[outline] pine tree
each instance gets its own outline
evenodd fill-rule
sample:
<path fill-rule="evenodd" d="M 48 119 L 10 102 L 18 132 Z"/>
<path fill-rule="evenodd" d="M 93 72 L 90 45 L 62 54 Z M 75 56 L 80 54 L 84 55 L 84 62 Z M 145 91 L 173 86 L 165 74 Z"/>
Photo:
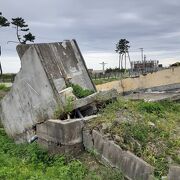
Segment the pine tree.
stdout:
<path fill-rule="evenodd" d="M 25 32 L 29 31 L 29 30 L 28 26 L 24 20 L 23 18 L 19 17 L 15 18 L 12 18 L 12 20 L 11 24 L 13 24 L 15 26 L 16 30 L 16 35 L 19 42 L 19 43 L 24 44 L 26 44 L 27 41 L 34 42 L 35 38 L 35 36 L 34 36 L 29 32 L 29 33 L 24 35 L 23 38 L 21 37 L 20 32 Z"/>
<path fill-rule="evenodd" d="M 129 45 L 129 41 L 128 41 L 125 39 L 120 39 L 118 43 L 116 44 L 116 48 L 115 50 L 118 54 L 119 52 L 119 70 L 121 67 L 121 71 L 123 67 L 122 68 L 123 58 L 125 55 L 125 70 L 126 68 L 126 54 L 128 55 L 129 59 L 130 62 L 129 50 L 130 46 Z"/>
<path fill-rule="evenodd" d="M 3 16 L 2 17 L 2 12 L 0 12 L 0 27 L 6 27 L 10 25 L 10 24 L 7 19 Z"/>

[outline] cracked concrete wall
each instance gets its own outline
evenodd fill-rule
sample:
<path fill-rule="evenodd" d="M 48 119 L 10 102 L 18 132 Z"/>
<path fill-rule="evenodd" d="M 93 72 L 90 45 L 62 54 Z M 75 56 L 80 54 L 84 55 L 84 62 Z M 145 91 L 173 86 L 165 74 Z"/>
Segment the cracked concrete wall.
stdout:
<path fill-rule="evenodd" d="M 78 84 L 84 88 L 89 89 L 96 91 L 95 87 L 90 78 L 83 58 L 77 44 L 75 40 L 67 41 L 55 43 L 48 43 L 25 45 L 17 45 L 17 51 L 21 60 L 21 67 L 20 71 L 17 75 L 13 84 L 11 91 L 5 96 L 1 102 L 1 119 L 7 133 L 9 135 L 13 137 L 17 140 L 25 141 L 33 136 L 32 127 L 36 124 L 44 121 L 48 119 L 53 117 L 54 112 L 58 104 L 62 105 L 61 97 L 59 92 L 65 88 L 67 81 Z"/>
<path fill-rule="evenodd" d="M 180 86 L 180 67 L 176 67 L 176 68 L 165 69 L 165 70 L 154 72 L 152 74 L 150 73 L 145 76 L 141 75 L 140 77 L 134 78 L 128 78 L 124 79 L 121 81 L 114 81 L 96 86 L 97 88 L 97 90 L 103 90 L 101 91 L 108 90 L 114 88 L 120 93 L 125 92 L 129 92 L 135 90 L 141 89 L 145 89 L 157 87 L 156 89 L 172 89 L 176 87 L 179 88 Z"/>

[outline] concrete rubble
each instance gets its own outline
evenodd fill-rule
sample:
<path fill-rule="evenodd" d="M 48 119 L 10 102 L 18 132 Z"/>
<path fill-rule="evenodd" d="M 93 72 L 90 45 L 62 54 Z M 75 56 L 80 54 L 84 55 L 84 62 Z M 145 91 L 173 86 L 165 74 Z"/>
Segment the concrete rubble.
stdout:
<path fill-rule="evenodd" d="M 75 155 L 82 151 L 84 149 L 82 137 L 82 132 L 85 125 L 87 121 L 90 121 L 98 116 L 99 115 L 93 115 L 97 113 L 97 104 L 106 103 L 113 100 L 113 99 L 117 98 L 118 94 L 116 90 L 109 90 L 111 91 L 103 92 L 97 92 L 93 94 L 81 99 L 77 99 L 73 101 L 73 106 L 72 110 L 77 109 L 81 112 L 82 112 L 82 117 L 77 117 L 79 118 L 61 120 L 59 119 L 55 120 L 51 119 L 44 122 L 36 125 L 36 131 L 38 138 L 38 142 L 44 147 L 51 153 L 62 153 L 62 154 L 66 153 Z M 95 106 L 96 107 L 96 111 L 91 111 L 91 106 Z M 106 95 L 106 97 L 103 96 Z M 83 112 L 85 111 L 86 113 Z"/>
<path fill-rule="evenodd" d="M 72 107 L 71 111 L 77 114 L 75 118 L 79 118 L 83 119 L 83 117 L 92 115 L 97 113 L 99 104 L 103 104 L 116 98 L 118 94 L 116 90 L 112 90 L 101 92 L 96 92 L 96 89 L 89 75 L 83 58 L 75 40 L 70 41 L 66 41 L 54 43 L 48 43 L 25 45 L 17 45 L 17 51 L 21 60 L 21 68 L 19 73 L 17 74 L 10 92 L 5 96 L 1 102 L 1 120 L 8 135 L 14 138 L 17 143 L 28 141 L 29 142 L 35 137 L 36 131 L 41 132 L 37 127 L 52 126 L 58 127 L 54 131 L 65 133 L 61 128 L 60 123 L 55 120 L 47 120 L 54 118 L 55 111 L 59 108 L 61 111 L 66 112 L 67 104 L 67 99 L 71 98 Z M 68 86 L 72 84 L 79 85 L 81 88 L 93 91 L 94 93 L 86 97 L 79 99 L 73 94 L 73 88 Z M 56 136 L 58 134 L 54 134 L 56 138 L 50 141 L 56 143 L 58 138 L 60 138 L 60 143 L 64 144 L 61 138 Z M 50 140 L 45 138 L 46 136 L 52 137 L 48 134 L 43 138 L 40 133 L 39 135 L 41 140 Z M 68 129 L 70 136 L 72 130 Z M 69 113 L 66 118 L 71 118 Z M 37 123 L 42 125 L 38 125 L 36 128 Z"/>
<path fill-rule="evenodd" d="M 96 91 L 96 89 L 88 73 L 85 63 L 78 46 L 75 40 L 52 43 L 33 44 L 25 45 L 17 45 L 17 51 L 21 61 L 21 68 L 18 74 L 17 74 L 11 90 L 3 99 L 1 102 L 1 119 L 5 129 L 8 135 L 12 137 L 18 142 L 23 142 L 28 140 L 33 137 L 34 131 L 34 126 L 38 123 L 43 122 L 49 119 L 53 118 L 54 112 L 57 106 L 63 106 L 64 97 L 62 91 L 66 88 L 68 83 L 78 84 L 83 88 L 91 90 Z"/>

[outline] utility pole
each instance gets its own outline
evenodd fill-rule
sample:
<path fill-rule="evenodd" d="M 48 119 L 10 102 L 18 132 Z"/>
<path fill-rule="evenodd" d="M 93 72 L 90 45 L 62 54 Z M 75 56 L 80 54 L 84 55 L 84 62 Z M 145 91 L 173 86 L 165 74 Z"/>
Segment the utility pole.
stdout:
<path fill-rule="evenodd" d="M 108 63 L 103 62 L 99 64 L 103 65 L 102 66 L 103 74 L 105 74 L 105 65 Z"/>
<path fill-rule="evenodd" d="M 145 74 L 147 71 L 147 66 L 146 59 L 146 55 L 144 55 L 144 68 Z"/>
<path fill-rule="evenodd" d="M 143 64 L 143 68 L 142 73 L 144 73 L 145 69 L 145 64 L 143 52 L 145 50 L 142 48 L 140 48 L 141 52 L 142 62 Z"/>
<path fill-rule="evenodd" d="M 141 51 L 142 63 L 144 59 L 143 53 L 144 49 L 143 48 L 139 48 Z"/>

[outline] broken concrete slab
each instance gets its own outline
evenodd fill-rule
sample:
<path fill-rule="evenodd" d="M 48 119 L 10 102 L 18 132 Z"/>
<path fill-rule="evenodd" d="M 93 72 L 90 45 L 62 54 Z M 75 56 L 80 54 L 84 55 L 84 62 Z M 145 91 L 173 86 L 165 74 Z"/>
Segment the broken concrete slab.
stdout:
<path fill-rule="evenodd" d="M 78 46 L 75 40 L 71 40 L 73 41 L 68 41 L 53 43 L 32 44 L 28 45 L 17 45 L 17 51 L 21 60 L 21 70 L 17 75 L 11 90 L 3 99 L 1 102 L 1 117 L 2 123 L 8 135 L 12 136 L 14 139 L 18 140 L 19 138 L 23 140 L 28 140 L 27 131 L 31 130 L 33 126 L 40 122 L 44 122 L 48 119 L 53 118 L 54 112 L 57 106 L 63 104 L 60 93 L 65 87 L 68 82 L 80 85 L 83 88 L 92 90 L 97 91 L 88 73 L 85 63 Z"/>
<path fill-rule="evenodd" d="M 88 96 L 84 98 L 78 99 L 73 102 L 73 109 L 77 109 L 91 104 L 96 103 L 96 104 L 108 101 L 112 101 L 112 100 L 117 98 L 119 95 L 117 91 L 118 90 L 113 89 L 111 90 L 105 91 L 101 91 L 94 93 L 93 94 Z"/>

